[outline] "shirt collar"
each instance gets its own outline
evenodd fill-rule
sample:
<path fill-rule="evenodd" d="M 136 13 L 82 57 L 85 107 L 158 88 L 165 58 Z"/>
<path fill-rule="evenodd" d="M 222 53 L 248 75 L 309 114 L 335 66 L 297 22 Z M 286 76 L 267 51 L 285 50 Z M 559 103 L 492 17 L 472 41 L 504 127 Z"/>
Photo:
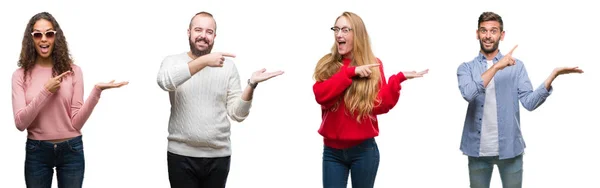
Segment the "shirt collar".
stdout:
<path fill-rule="evenodd" d="M 477 57 L 477 58 L 479 61 L 480 62 L 485 62 L 483 63 L 487 62 L 487 60 L 484 54 L 480 51 Z M 497 62 L 498 61 L 503 57 L 505 56 L 501 53 L 500 49 L 497 54 L 493 59 L 493 62 Z"/>

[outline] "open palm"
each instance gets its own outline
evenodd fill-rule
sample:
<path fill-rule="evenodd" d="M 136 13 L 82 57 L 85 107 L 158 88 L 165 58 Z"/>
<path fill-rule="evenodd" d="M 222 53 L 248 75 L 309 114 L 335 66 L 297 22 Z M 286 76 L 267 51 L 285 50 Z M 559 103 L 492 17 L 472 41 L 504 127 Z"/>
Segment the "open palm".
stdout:
<path fill-rule="evenodd" d="M 421 77 L 422 77 L 426 74 L 428 73 L 429 69 L 427 69 L 420 72 L 412 71 L 407 72 L 403 72 L 404 76 L 408 79 L 416 78 Z"/>
<path fill-rule="evenodd" d="M 263 69 L 257 71 L 252 74 L 251 79 L 253 82 L 254 83 L 259 83 L 267 80 L 272 78 L 283 74 L 284 73 L 283 71 L 267 72 L 266 73 L 266 69 L 263 68 Z"/>
<path fill-rule="evenodd" d="M 557 67 L 559 68 L 555 68 L 554 71 L 557 76 L 560 75 L 564 74 L 577 73 L 583 73 L 583 70 L 582 70 L 577 67 Z"/>
<path fill-rule="evenodd" d="M 115 83 L 115 80 L 113 80 L 107 83 L 97 83 L 96 86 L 99 89 L 103 90 L 113 88 L 118 88 L 128 84 L 129 82 L 126 81 L 124 82 Z"/>

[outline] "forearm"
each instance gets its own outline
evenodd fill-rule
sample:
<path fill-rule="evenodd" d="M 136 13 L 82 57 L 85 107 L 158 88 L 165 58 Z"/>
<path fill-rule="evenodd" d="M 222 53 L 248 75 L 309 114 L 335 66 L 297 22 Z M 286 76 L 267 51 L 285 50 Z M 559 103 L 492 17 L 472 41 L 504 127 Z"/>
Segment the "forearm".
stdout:
<path fill-rule="evenodd" d="M 243 99 L 241 100 L 247 101 L 251 101 L 253 98 L 253 94 L 255 89 L 252 87 L 248 85 L 244 90 L 241 97 Z"/>
<path fill-rule="evenodd" d="M 545 79 L 544 85 L 546 89 L 546 90 L 550 90 L 553 80 L 557 77 L 557 74 L 553 71 L 546 80 Z"/>
<path fill-rule="evenodd" d="M 193 75 L 200 71 L 204 68 L 207 67 L 207 62 L 202 59 L 198 58 L 196 58 L 196 59 L 189 62 L 188 61 L 188 66 L 190 74 L 191 75 Z"/>
<path fill-rule="evenodd" d="M 484 88 L 487 88 L 487 86 L 491 81 L 496 73 L 497 73 L 498 69 L 494 66 L 493 66 L 487 70 L 483 73 L 481 77 L 483 81 L 483 84 Z"/>
<path fill-rule="evenodd" d="M 326 80 L 316 82 L 313 86 L 313 90 L 317 103 L 322 104 L 320 105 L 330 104 L 332 100 L 339 98 L 339 96 L 343 94 L 346 89 L 352 84 L 352 79 L 355 75 L 355 67 L 350 67 L 346 68 L 342 68 L 339 72 L 335 74 L 330 78 Z"/>
<path fill-rule="evenodd" d="M 79 108 L 76 108 L 72 109 L 73 114 L 71 118 L 73 127 L 77 130 L 81 130 L 86 121 L 88 120 L 92 113 L 99 100 L 100 96 L 102 90 L 96 87 L 94 87 L 94 88 L 88 97 L 86 101 L 82 104 L 81 105 L 82 101 L 77 103 L 81 103 L 79 104 L 71 104 L 74 106 L 79 106 Z"/>
<path fill-rule="evenodd" d="M 457 72 L 458 78 L 459 89 L 463 98 L 467 101 L 470 102 L 485 91 L 485 86 L 484 88 L 482 76 L 477 75 L 473 75 L 471 68 L 470 68 L 464 64 L 459 67 L 459 68 Z"/>
<path fill-rule="evenodd" d="M 53 94 L 45 89 L 43 89 L 29 104 L 25 105 L 25 100 L 23 95 L 22 98 L 13 95 L 13 107 L 15 124 L 18 130 L 23 131 L 29 127 L 29 126 L 37 116 L 42 108 L 47 104 L 49 96 Z"/>
<path fill-rule="evenodd" d="M 238 122 L 240 122 L 244 121 L 249 114 L 252 102 L 253 89 L 249 86 L 247 86 L 244 90 L 241 95 L 237 95 L 237 97 L 233 96 L 229 101 L 227 105 L 228 113 L 232 120 L 234 120 Z"/>
<path fill-rule="evenodd" d="M 378 94 L 378 96 L 381 100 L 379 104 L 374 107 L 373 112 L 376 115 L 383 114 L 389 112 L 393 108 L 394 108 L 397 103 L 399 99 L 401 87 L 401 83 L 407 79 L 401 71 L 399 74 L 391 76 L 388 83 L 382 87 Z"/>
<path fill-rule="evenodd" d="M 195 66 L 190 65 L 192 62 L 185 64 L 168 64 L 161 66 L 161 70 L 159 72 L 157 76 L 157 82 L 161 89 L 168 91 L 174 91 L 179 86 L 184 83 L 191 78 L 192 74 L 191 69 L 195 69 L 200 70 Z"/>

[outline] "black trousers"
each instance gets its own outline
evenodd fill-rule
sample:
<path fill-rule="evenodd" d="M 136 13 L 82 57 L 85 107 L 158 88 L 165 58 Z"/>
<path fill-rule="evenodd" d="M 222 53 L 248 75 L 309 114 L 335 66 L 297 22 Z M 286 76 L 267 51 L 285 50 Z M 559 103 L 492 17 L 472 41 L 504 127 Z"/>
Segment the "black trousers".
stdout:
<path fill-rule="evenodd" d="M 168 171 L 171 188 L 225 188 L 226 183 L 230 167 L 230 156 L 214 158 L 203 158 L 189 157 L 167 152 Z"/>

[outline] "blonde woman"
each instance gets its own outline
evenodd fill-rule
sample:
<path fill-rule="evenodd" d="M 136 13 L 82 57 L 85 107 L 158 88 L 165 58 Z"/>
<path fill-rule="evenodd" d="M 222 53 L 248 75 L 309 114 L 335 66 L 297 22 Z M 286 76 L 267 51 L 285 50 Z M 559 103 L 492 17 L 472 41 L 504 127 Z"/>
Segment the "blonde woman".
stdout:
<path fill-rule="evenodd" d="M 321 106 L 322 112 L 322 123 L 318 132 L 324 137 L 323 168 L 323 187 L 346 187 L 349 173 L 351 174 L 352 188 L 369 188 L 373 187 L 379 164 L 379 151 L 374 138 L 379 134 L 377 116 L 386 113 L 395 106 L 399 98 L 402 82 L 408 79 L 421 77 L 429 71 L 427 70 L 420 72 L 400 72 L 391 76 L 386 84 L 382 63 L 372 52 L 368 34 L 362 19 L 357 15 L 351 12 L 345 12 L 336 19 L 335 26 L 330 29 L 334 31 L 334 43 L 331 52 L 320 59 L 315 69 L 314 77 L 316 81 L 313 87 L 316 100 Z"/>

